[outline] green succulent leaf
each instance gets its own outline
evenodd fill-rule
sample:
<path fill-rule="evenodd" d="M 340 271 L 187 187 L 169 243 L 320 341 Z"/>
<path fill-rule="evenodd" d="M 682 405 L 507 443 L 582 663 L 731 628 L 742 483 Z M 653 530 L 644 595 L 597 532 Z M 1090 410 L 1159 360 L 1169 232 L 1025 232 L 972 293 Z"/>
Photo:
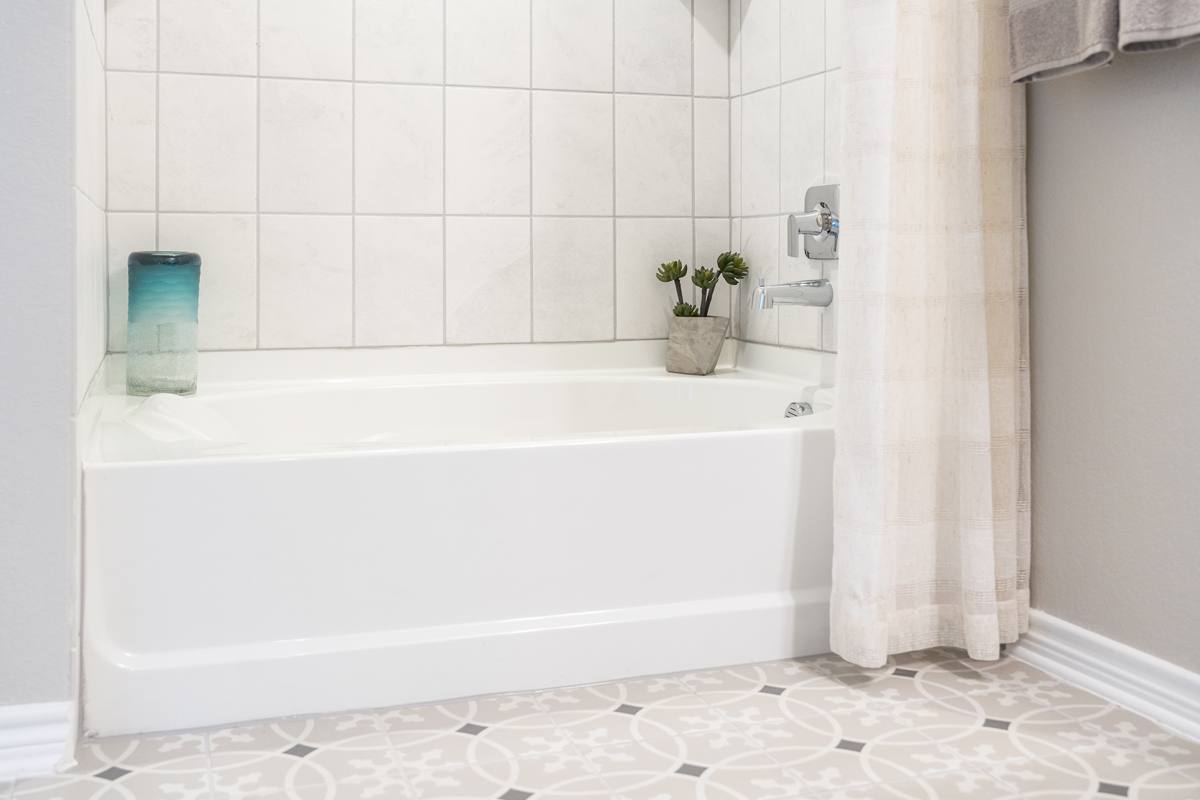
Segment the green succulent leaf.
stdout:
<path fill-rule="evenodd" d="M 699 317 L 700 315 L 699 310 L 692 304 L 684 302 L 676 304 L 673 310 L 674 316 L 681 317 Z"/>
<path fill-rule="evenodd" d="M 718 256 L 717 263 L 723 277 L 731 285 L 737 285 L 738 281 L 747 277 L 749 272 L 744 259 L 738 252 L 727 252 Z"/>
<path fill-rule="evenodd" d="M 684 264 L 681 261 L 678 260 L 662 264 L 655 276 L 662 282 L 668 282 L 680 279 L 686 276 L 688 271 L 688 266 Z"/>
<path fill-rule="evenodd" d="M 719 280 L 719 274 L 715 271 L 705 267 L 700 267 L 695 270 L 692 276 L 692 283 L 697 286 L 703 289 L 711 289 L 716 286 Z"/>

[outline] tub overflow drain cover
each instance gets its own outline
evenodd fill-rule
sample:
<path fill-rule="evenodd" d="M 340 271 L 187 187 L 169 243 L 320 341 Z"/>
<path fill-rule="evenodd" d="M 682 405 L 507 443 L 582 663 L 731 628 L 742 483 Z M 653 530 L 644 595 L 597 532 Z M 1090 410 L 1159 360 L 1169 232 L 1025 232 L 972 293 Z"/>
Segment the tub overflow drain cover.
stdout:
<path fill-rule="evenodd" d="M 787 407 L 785 411 L 785 417 L 790 418 L 813 414 L 812 406 L 808 403 L 804 402 L 792 402 Z"/>

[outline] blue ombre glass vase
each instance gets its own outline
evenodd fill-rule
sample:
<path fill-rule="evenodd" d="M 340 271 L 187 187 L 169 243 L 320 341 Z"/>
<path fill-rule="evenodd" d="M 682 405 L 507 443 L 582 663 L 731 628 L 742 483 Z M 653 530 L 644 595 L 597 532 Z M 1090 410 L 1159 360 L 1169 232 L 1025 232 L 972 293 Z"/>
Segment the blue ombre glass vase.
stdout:
<path fill-rule="evenodd" d="M 128 260 L 127 394 L 145 396 L 160 393 L 186 395 L 195 394 L 197 385 L 198 308 L 201 259 L 198 254 L 182 252 L 133 252 Z"/>

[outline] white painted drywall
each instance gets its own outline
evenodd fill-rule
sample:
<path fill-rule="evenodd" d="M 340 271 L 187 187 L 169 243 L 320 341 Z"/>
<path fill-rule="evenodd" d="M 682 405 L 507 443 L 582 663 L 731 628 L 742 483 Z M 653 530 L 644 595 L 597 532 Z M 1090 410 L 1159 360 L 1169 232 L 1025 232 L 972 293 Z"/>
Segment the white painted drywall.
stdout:
<path fill-rule="evenodd" d="M 64 700 L 68 697 L 75 532 L 75 487 L 76 329 L 74 4 L 41 0 L 6 0 L 0 18 L 0 705 Z"/>
<path fill-rule="evenodd" d="M 1194 671 L 1200 667 L 1200 264 L 1200 45 L 1181 50 L 1127 56 L 1108 68 L 1033 85 L 1029 96 L 1029 190 L 1033 411 L 1033 605 L 1049 613 Z"/>

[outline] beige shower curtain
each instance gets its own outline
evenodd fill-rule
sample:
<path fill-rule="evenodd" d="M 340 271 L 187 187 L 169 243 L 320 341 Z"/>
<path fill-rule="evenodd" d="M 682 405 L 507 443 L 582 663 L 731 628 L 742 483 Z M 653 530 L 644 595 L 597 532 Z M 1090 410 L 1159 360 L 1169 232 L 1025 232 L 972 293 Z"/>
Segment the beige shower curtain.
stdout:
<path fill-rule="evenodd" d="M 1029 393 L 1024 161 L 1024 87 L 1009 84 L 1007 0 L 844 0 L 842 215 L 837 381 L 839 401 L 835 478 L 835 549 L 831 618 L 833 651 L 862 666 L 883 666 L 889 654 L 943 645 L 964 648 L 976 659 L 996 659 L 1002 642 L 1013 642 L 1029 625 Z"/>

